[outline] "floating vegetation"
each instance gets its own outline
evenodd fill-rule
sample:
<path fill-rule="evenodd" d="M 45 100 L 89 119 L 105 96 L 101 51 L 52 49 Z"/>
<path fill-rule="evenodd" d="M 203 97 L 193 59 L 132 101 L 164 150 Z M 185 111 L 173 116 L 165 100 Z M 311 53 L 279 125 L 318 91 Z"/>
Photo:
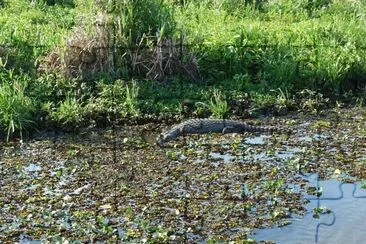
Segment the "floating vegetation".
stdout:
<path fill-rule="evenodd" d="M 365 162 L 366 148 L 366 118 L 361 116 L 361 108 L 342 110 L 336 109 L 341 115 L 337 120 L 333 120 L 333 112 L 329 111 L 329 116 L 293 117 L 262 120 L 261 124 L 275 124 L 291 126 L 295 133 L 289 137 L 285 135 L 230 134 L 192 135 L 169 143 L 170 148 L 160 148 L 144 140 L 142 126 L 127 126 L 109 130 L 82 131 L 78 134 L 38 138 L 28 142 L 16 143 L 1 148 L 0 171 L 0 240 L 6 242 L 34 240 L 51 241 L 100 241 L 166 243 L 177 242 L 253 241 L 248 237 L 258 228 L 290 225 L 292 216 L 303 216 L 310 211 L 317 217 L 331 213 L 332 209 L 317 207 L 309 210 L 305 207 L 308 202 L 306 195 L 323 197 L 321 189 L 304 177 L 316 173 L 320 179 L 335 179 L 345 182 L 365 180 L 366 174 Z M 161 131 L 152 131 L 157 134 Z"/>

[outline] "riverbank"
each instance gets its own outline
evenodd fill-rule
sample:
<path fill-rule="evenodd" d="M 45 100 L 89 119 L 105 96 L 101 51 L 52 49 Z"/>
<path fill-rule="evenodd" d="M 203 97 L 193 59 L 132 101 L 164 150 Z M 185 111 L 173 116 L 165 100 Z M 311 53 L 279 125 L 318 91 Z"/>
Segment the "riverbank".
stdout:
<path fill-rule="evenodd" d="M 88 1 L 35 1 L 9 0 L 0 2 L 0 21 L 1 25 L 0 44 L 0 128 L 4 133 L 5 140 L 22 137 L 29 131 L 31 135 L 35 130 L 76 130 L 90 126 L 103 127 L 118 121 L 130 123 L 145 123 L 169 119 L 174 121 L 189 117 L 234 117 L 249 118 L 264 114 L 285 114 L 289 111 L 306 110 L 316 114 L 329 97 L 333 107 L 342 103 L 363 106 L 365 94 L 366 60 L 364 41 L 365 31 L 365 4 L 361 1 L 322 1 L 315 3 L 304 1 L 259 1 L 252 3 L 245 1 L 230 2 L 226 1 L 151 1 L 143 0 L 117 3 Z"/>

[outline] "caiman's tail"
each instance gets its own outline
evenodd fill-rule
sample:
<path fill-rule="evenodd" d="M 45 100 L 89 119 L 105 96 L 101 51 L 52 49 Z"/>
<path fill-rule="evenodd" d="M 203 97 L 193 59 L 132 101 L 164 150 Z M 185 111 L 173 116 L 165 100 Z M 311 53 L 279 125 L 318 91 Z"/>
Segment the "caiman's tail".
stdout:
<path fill-rule="evenodd" d="M 293 133 L 292 130 L 283 128 L 281 128 L 273 126 L 258 126 L 254 125 L 246 124 L 244 129 L 243 132 L 263 132 L 273 134 L 271 133 L 287 134 L 291 134 Z"/>

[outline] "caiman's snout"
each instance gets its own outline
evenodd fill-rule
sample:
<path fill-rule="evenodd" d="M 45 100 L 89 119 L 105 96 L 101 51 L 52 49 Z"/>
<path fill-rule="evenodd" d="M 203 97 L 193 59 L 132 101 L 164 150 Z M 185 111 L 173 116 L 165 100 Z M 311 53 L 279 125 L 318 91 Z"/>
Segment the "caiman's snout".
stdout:
<path fill-rule="evenodd" d="M 164 145 L 164 136 L 161 134 L 160 134 L 156 142 L 157 145 L 161 147 Z"/>
<path fill-rule="evenodd" d="M 172 141 L 170 140 L 177 138 L 175 137 L 170 133 L 167 134 L 163 134 L 159 135 L 159 137 L 157 141 L 157 145 L 161 147 L 164 147 L 166 142 Z"/>

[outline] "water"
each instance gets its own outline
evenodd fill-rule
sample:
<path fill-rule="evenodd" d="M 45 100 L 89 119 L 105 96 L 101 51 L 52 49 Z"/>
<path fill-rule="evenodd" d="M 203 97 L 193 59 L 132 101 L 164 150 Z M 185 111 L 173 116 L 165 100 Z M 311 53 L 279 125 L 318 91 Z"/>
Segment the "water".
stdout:
<path fill-rule="evenodd" d="M 365 243 L 364 238 L 364 234 L 366 231 L 365 219 L 366 215 L 366 190 L 360 189 L 360 183 L 354 184 L 342 183 L 336 179 L 324 181 L 317 181 L 317 174 L 313 174 L 306 177 L 310 186 L 318 186 L 323 189 L 323 195 L 319 198 L 309 195 L 303 194 L 303 198 L 309 198 L 310 202 L 306 207 L 307 213 L 304 217 L 294 216 L 289 219 L 293 224 L 278 228 L 260 229 L 255 230 L 251 238 L 257 241 L 271 240 L 277 243 L 305 243 Z M 268 155 L 266 146 L 271 137 L 263 135 L 243 139 L 242 143 L 244 147 L 249 147 L 254 150 L 243 155 L 243 162 L 260 161 L 266 163 L 276 162 L 280 165 L 286 163 L 288 159 L 294 158 L 304 151 L 299 147 L 283 145 L 272 153 Z M 238 159 L 238 156 L 228 153 L 214 152 L 210 152 L 210 157 L 218 160 L 211 163 L 219 168 L 222 162 L 229 163 Z M 307 146 L 312 146 L 312 142 L 319 140 L 326 140 L 327 138 L 322 135 L 316 134 L 312 136 L 305 136 L 297 138 L 297 141 Z M 330 212 L 320 214 L 318 218 L 313 217 L 313 210 L 319 208 L 331 210 Z M 293 185 L 294 192 L 302 192 L 300 185 Z M 330 147 L 327 152 L 337 152 L 336 147 Z"/>
<path fill-rule="evenodd" d="M 41 165 L 37 163 L 30 163 L 28 166 L 24 167 L 24 170 L 27 172 L 34 172 L 41 171 L 42 169 Z"/>
<path fill-rule="evenodd" d="M 265 144 L 265 140 L 269 138 L 270 137 L 265 135 L 261 135 L 259 136 L 249 137 L 244 140 L 244 144 L 257 145 L 261 145 Z"/>
<path fill-rule="evenodd" d="M 308 212 L 303 218 L 291 218 L 292 224 L 284 227 L 258 230 L 251 238 L 257 241 L 264 240 L 271 240 L 277 243 L 338 243 L 365 243 L 364 234 L 366 231 L 365 219 L 366 213 L 366 190 L 360 189 L 359 184 L 343 184 L 336 180 L 320 181 L 319 185 L 323 190 L 323 195 L 318 200 L 316 197 L 306 196 L 307 198 L 312 199 L 307 206 Z M 319 219 L 313 218 L 312 214 L 312 210 L 318 207 L 324 207 L 331 210 L 333 213 L 325 214 L 321 214 Z"/>
<path fill-rule="evenodd" d="M 302 217 L 295 216 L 289 219 L 293 224 L 282 227 L 255 230 L 251 238 L 257 241 L 261 241 L 270 240 L 280 244 L 283 243 L 307 243 L 365 243 L 364 233 L 366 232 L 365 218 L 366 214 L 366 190 L 361 189 L 359 183 L 352 184 L 348 183 L 342 183 L 336 179 L 324 181 L 317 181 L 317 174 L 312 174 L 306 177 L 310 186 L 317 186 L 323 189 L 323 195 L 319 198 L 305 194 L 302 197 L 309 199 L 310 203 L 306 206 L 307 214 Z M 287 159 L 302 151 L 296 147 L 284 146 L 280 151 L 276 151 L 273 155 L 269 156 L 262 152 L 255 154 L 253 158 L 266 161 L 272 158 L 283 159 Z M 266 137 L 260 136 L 247 139 L 243 143 L 254 145 L 264 145 Z M 300 141 L 309 142 L 320 139 L 325 139 L 320 135 L 311 136 L 305 136 L 297 139 Z M 321 208 L 330 210 L 331 212 L 318 215 L 319 218 L 313 218 L 313 209 Z M 338 151 L 332 148 L 328 151 Z"/>
<path fill-rule="evenodd" d="M 360 189 L 360 184 L 352 184 L 342 183 L 336 179 L 324 181 L 317 181 L 317 174 L 312 174 L 305 177 L 309 182 L 309 186 L 319 186 L 323 191 L 323 195 L 319 198 L 303 193 L 303 197 L 309 199 L 310 203 L 306 206 L 307 210 L 307 214 L 302 217 L 295 216 L 289 219 L 293 224 L 278 228 L 262 229 L 256 230 L 254 235 L 249 237 L 257 241 L 271 240 L 277 243 L 347 243 L 365 243 L 364 238 L 364 234 L 366 231 L 366 225 L 364 224 L 366 213 L 366 190 Z M 268 155 L 262 151 L 244 157 L 244 159 L 262 160 L 270 162 L 271 159 L 282 160 L 290 159 L 302 151 L 300 148 L 284 145 L 281 149 L 274 152 L 273 155 Z M 255 146 L 265 145 L 267 137 L 262 135 L 262 136 L 248 138 L 243 141 L 243 144 Z M 235 157 L 229 154 L 211 153 L 211 157 L 223 160 L 225 162 L 230 162 Z M 317 208 L 328 209 L 331 213 L 326 213 L 320 214 L 318 218 L 313 217 L 313 210 Z M 307 142 L 318 139 L 318 134 L 313 137 L 304 137 L 300 139 Z"/>
<path fill-rule="evenodd" d="M 264 240 L 272 240 L 278 243 L 365 243 L 363 234 L 366 230 L 364 219 L 366 215 L 366 190 L 360 189 L 360 185 L 344 184 L 335 179 L 326 181 L 317 182 L 317 174 L 307 176 L 311 186 L 319 186 L 325 191 L 320 199 L 305 194 L 303 186 L 307 183 L 298 178 L 300 172 L 319 172 L 329 178 L 336 168 L 319 167 L 322 162 L 331 162 L 339 156 L 343 156 L 351 161 L 350 155 L 347 151 L 355 142 L 347 138 L 348 145 L 343 140 L 341 147 L 328 138 L 317 134 L 300 137 L 275 137 L 263 135 L 244 139 L 239 146 L 239 140 L 235 140 L 235 144 L 228 143 L 224 140 L 226 136 L 218 139 L 212 147 L 200 146 L 200 140 L 191 140 L 194 142 L 182 151 L 178 151 L 176 159 L 167 164 L 173 171 L 153 176 L 156 180 L 146 180 L 142 193 L 163 193 L 160 201 L 149 203 L 149 211 L 144 212 L 144 218 L 153 217 L 151 222 L 155 224 L 164 223 L 166 216 L 159 217 L 162 211 L 173 212 L 175 208 L 182 209 L 181 200 L 168 205 L 166 199 L 176 200 L 190 192 L 199 196 L 209 193 L 214 201 L 199 200 L 198 205 L 191 204 L 192 217 L 202 214 L 204 222 L 200 223 L 195 219 L 182 219 L 181 215 L 174 215 L 183 223 L 192 223 L 204 231 L 197 233 L 186 233 L 186 228 L 181 226 L 175 227 L 174 222 L 172 229 L 180 236 L 186 235 L 188 240 L 207 242 L 205 231 L 209 232 L 217 221 L 226 221 L 235 225 L 222 228 L 224 234 L 234 238 L 237 233 L 245 235 L 253 230 L 251 238 L 257 241 Z M 19 188 L 22 196 L 27 194 L 45 199 L 59 199 L 61 204 L 69 209 L 75 198 L 82 211 L 86 208 L 96 215 L 101 210 L 106 213 L 110 205 L 92 197 L 96 184 L 98 177 L 82 174 L 85 169 L 96 174 L 101 171 L 99 167 L 94 168 L 92 164 L 79 162 L 78 156 L 60 154 L 49 158 L 52 163 L 42 159 L 38 154 L 26 161 L 25 166 L 18 167 L 16 176 L 23 181 Z M 238 199 L 244 195 L 249 196 L 257 190 L 261 192 L 261 183 L 277 179 L 283 180 L 285 190 L 277 188 L 284 192 L 301 193 L 303 198 L 311 199 L 307 207 L 307 213 L 304 217 L 293 216 L 289 219 L 293 224 L 278 228 L 252 230 L 243 220 L 247 217 L 237 216 L 244 207 L 239 204 L 232 208 L 226 208 L 231 202 L 222 204 L 225 193 Z M 70 218 L 68 210 L 63 210 L 62 214 L 56 215 L 60 205 L 51 206 L 56 214 L 39 217 L 44 222 L 45 229 L 54 224 L 71 232 L 64 232 L 70 236 L 78 234 L 77 224 L 72 225 L 64 220 Z M 9 217 L 14 221 L 0 228 L 0 232 L 12 229 L 35 228 L 22 218 Z M 50 206 L 47 202 L 40 201 L 33 203 L 17 203 L 20 209 L 28 208 L 39 213 Z M 121 238 L 126 238 L 130 223 L 123 223 L 112 231 Z M 26 234 L 21 234 L 18 239 L 22 243 L 41 243 Z M 331 210 L 331 213 L 320 214 L 318 219 L 313 217 L 313 209 L 321 207 Z M 252 174 L 258 185 L 247 189 L 246 178 Z M 257 213 L 267 216 L 266 209 L 259 211 L 256 205 L 249 212 L 249 217 L 253 217 Z M 329 141 L 329 143 L 320 144 L 319 161 L 317 151 L 313 150 L 317 141 Z M 117 156 L 136 155 L 137 149 L 131 146 L 131 151 Z M 68 147 L 57 147 L 46 153 L 50 156 L 56 149 L 68 152 Z M 126 196 L 133 207 L 137 201 L 134 195 Z M 362 163 L 362 143 L 360 155 L 352 159 Z M 149 157 L 140 157 L 139 161 L 147 161 L 156 159 Z M 273 200 L 272 194 L 262 191 L 266 198 Z M 210 178 L 209 170 L 217 174 L 218 178 Z M 94 162 L 95 158 L 93 154 L 85 158 Z M 345 178 L 346 170 L 339 168 L 342 172 L 341 176 Z M 42 238 L 50 238 L 45 230 Z M 201 162 L 207 173 L 198 167 Z M 190 149 L 195 147 L 200 150 L 193 153 Z M 6 166 L 0 165 L 0 171 L 4 171 Z M 105 174 L 100 174 L 101 179 L 104 183 Z M 123 134 L 121 141 L 129 137 Z M 155 172 L 155 169 L 150 169 L 145 172 Z M 286 200 L 277 201 L 286 205 Z M 120 218 L 126 219 L 122 212 Z M 136 157 L 131 157 L 133 164 Z M 273 206 L 273 203 L 269 203 L 264 205 Z M 4 180 L 0 178 L 0 186 Z M 262 224 L 269 226 L 271 222 Z M 106 200 L 109 194 L 106 190 Z M 33 218 L 39 218 L 36 213 Z M 343 149 L 347 152 L 342 152 L 339 148 Z M 227 189 L 222 186 L 229 185 Z M 193 159 L 192 170 L 190 167 Z M 304 167 L 312 169 L 308 171 Z M 277 176 L 270 178 L 266 176 Z"/>

